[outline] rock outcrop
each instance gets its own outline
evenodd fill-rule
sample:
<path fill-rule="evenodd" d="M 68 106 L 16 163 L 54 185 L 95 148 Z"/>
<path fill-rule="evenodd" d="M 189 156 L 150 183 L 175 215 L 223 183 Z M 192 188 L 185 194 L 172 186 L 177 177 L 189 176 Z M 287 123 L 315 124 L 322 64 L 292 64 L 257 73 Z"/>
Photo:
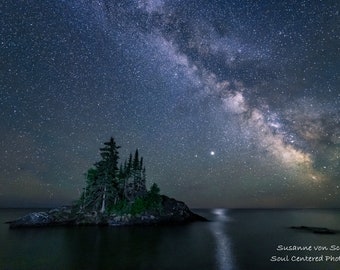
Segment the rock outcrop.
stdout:
<path fill-rule="evenodd" d="M 150 225 L 173 225 L 193 222 L 198 221 L 206 221 L 208 220 L 192 212 L 184 203 L 163 195 L 162 196 L 162 209 L 159 211 L 146 211 L 137 215 L 125 214 L 102 214 L 96 211 L 88 212 L 81 211 L 74 207 L 68 207 L 66 206 L 49 210 L 45 212 L 39 212 L 31 213 L 23 217 L 16 220 L 7 222 L 11 228 L 36 227 L 61 226 L 79 226 L 83 225 L 114 226 Z"/>
<path fill-rule="evenodd" d="M 337 232 L 336 230 L 332 230 L 327 228 L 319 227 L 300 226 L 299 226 L 292 226 L 289 228 L 293 229 L 303 231 L 311 232 L 317 234 L 336 234 Z"/>

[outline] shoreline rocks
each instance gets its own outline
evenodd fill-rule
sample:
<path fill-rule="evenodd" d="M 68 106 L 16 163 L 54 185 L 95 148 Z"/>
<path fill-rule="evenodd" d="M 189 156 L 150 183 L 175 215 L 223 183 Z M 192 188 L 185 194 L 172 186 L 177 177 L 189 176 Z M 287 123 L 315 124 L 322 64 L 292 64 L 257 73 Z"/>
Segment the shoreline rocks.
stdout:
<path fill-rule="evenodd" d="M 329 228 L 318 227 L 300 226 L 292 226 L 289 228 L 296 230 L 311 232 L 317 234 L 335 234 L 338 233 L 334 230 L 328 229 Z"/>
<path fill-rule="evenodd" d="M 207 221 L 207 219 L 192 212 L 190 210 L 184 203 L 169 197 L 162 195 L 162 210 L 158 212 L 154 211 L 147 211 L 134 216 L 130 214 L 122 214 L 122 215 L 114 213 L 110 214 L 103 214 L 97 211 L 85 212 L 80 211 L 74 207 L 70 206 L 65 206 L 57 208 L 44 212 L 35 212 L 24 216 L 16 220 L 7 222 L 11 229 L 17 228 L 63 226 L 132 226 L 136 225 L 140 226 L 149 225 L 176 225 L 199 221 Z"/>

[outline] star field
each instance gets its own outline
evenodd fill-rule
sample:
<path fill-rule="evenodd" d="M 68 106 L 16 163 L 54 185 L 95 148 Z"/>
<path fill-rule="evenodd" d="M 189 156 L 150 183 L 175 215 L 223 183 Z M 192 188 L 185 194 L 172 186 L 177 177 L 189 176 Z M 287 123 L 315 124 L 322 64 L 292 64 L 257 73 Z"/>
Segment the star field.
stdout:
<path fill-rule="evenodd" d="M 340 39 L 339 4 L 335 1 L 183 1 L 149 0 L 113 1 L 108 0 L 83 1 L 14 2 L 5 0 L 0 5 L 0 135 L 1 147 L 0 206 L 51 206 L 69 203 L 77 198 L 85 184 L 84 173 L 99 158 L 98 149 L 112 135 L 121 147 L 120 154 L 122 161 L 138 147 L 145 160 L 148 184 L 158 183 L 163 193 L 185 201 L 192 207 L 338 207 L 340 202 L 340 114 L 339 63 Z"/>

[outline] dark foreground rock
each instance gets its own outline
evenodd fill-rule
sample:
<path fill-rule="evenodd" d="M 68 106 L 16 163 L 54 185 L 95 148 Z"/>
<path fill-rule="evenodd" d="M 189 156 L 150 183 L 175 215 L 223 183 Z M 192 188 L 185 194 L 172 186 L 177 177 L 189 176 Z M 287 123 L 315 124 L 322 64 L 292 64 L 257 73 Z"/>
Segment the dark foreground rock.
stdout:
<path fill-rule="evenodd" d="M 292 229 L 304 231 L 310 232 L 318 234 L 336 234 L 337 232 L 337 231 L 326 228 L 321 227 L 317 227 L 301 226 L 291 226 L 290 228 Z"/>
<path fill-rule="evenodd" d="M 107 215 L 96 211 L 88 212 L 78 211 L 80 210 L 73 207 L 63 207 L 57 208 L 44 212 L 39 212 L 31 213 L 23 217 L 16 220 L 7 222 L 11 228 L 38 227 L 59 226 L 79 226 L 83 225 L 114 226 L 150 225 L 174 225 L 188 223 L 198 221 L 206 221 L 208 220 L 190 211 L 190 210 L 184 203 L 163 195 L 162 196 L 162 211 L 148 211 L 134 216 L 130 214 L 122 214 L 124 215 L 113 214 Z"/>

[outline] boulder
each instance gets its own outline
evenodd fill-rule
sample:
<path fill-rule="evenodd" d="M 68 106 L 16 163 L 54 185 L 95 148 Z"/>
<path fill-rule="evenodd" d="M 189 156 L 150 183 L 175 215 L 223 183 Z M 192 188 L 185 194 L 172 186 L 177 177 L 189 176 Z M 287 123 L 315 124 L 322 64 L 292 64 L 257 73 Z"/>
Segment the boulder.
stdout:
<path fill-rule="evenodd" d="M 159 217 L 161 222 L 168 223 L 185 223 L 197 221 L 206 221 L 208 220 L 192 212 L 184 202 L 178 201 L 172 198 L 170 198 L 164 195 L 162 195 L 162 208 L 163 208 Z"/>
<path fill-rule="evenodd" d="M 33 212 L 17 220 L 8 222 L 10 224 L 10 228 L 30 227 L 40 227 L 49 225 L 55 222 L 52 216 L 45 212 Z"/>

